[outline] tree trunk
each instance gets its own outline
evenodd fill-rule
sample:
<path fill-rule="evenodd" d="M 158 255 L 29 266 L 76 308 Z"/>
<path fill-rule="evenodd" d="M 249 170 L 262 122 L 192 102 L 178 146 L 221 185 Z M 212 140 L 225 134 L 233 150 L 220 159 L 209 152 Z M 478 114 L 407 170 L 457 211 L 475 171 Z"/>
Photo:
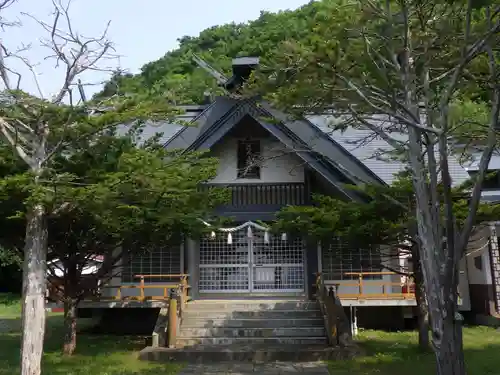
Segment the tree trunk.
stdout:
<path fill-rule="evenodd" d="M 415 292 L 417 307 L 418 336 L 418 346 L 421 351 L 427 351 L 430 349 L 429 340 L 429 317 L 424 287 L 422 282 L 418 283 L 415 280 Z"/>
<path fill-rule="evenodd" d="M 435 347 L 437 370 L 437 375 L 466 375 L 465 362 L 463 353 L 462 336 L 462 322 L 456 318 L 454 314 L 448 314 L 443 321 L 443 335 L 439 342 Z"/>
<path fill-rule="evenodd" d="M 43 344 L 45 328 L 45 315 L 46 265 L 47 227 L 45 216 L 45 210 L 42 204 L 38 204 L 28 210 L 27 216 L 25 246 L 24 253 L 23 276 L 22 332 L 21 355 L 21 375 L 41 375 L 41 363 L 43 351 Z"/>
<path fill-rule="evenodd" d="M 429 316 L 422 269 L 420 262 L 419 246 L 415 243 L 412 248 L 413 271 L 415 286 L 415 291 L 418 328 L 418 345 L 420 350 L 427 351 L 430 349 L 429 340 Z"/>
<path fill-rule="evenodd" d="M 76 348 L 76 335 L 77 319 L 76 314 L 77 302 L 73 298 L 69 297 L 65 299 L 64 306 L 64 319 L 65 331 L 63 349 L 63 353 L 66 355 L 72 355 Z"/>

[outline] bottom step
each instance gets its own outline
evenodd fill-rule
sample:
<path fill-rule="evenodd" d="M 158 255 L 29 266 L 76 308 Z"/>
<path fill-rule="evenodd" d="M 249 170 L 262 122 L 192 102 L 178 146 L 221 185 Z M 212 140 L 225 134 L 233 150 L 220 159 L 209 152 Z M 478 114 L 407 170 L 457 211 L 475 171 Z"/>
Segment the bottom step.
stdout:
<path fill-rule="evenodd" d="M 262 362 L 285 361 L 305 362 L 329 360 L 339 360 L 352 358 L 358 354 L 358 349 L 355 347 L 351 348 L 329 347 L 321 345 L 312 345 L 304 346 L 300 345 L 262 346 L 251 345 L 247 346 L 232 345 L 228 346 L 212 346 L 208 345 L 188 348 L 159 348 L 147 347 L 140 352 L 139 357 L 141 360 L 162 362 L 176 361 L 194 363 L 233 362 Z"/>
<path fill-rule="evenodd" d="M 178 337 L 176 344 L 179 347 L 206 346 L 215 346 L 244 345 L 248 346 L 257 345 L 317 345 L 326 346 L 327 342 L 327 338 L 323 336 L 314 337 L 294 337 L 286 336 L 282 337 L 269 335 L 269 337 L 191 337 Z"/>

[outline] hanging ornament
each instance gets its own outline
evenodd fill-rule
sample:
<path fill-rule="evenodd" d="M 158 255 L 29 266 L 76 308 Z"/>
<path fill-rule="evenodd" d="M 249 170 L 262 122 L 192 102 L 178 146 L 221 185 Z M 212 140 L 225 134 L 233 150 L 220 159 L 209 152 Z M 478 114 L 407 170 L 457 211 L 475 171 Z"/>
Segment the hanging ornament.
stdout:
<path fill-rule="evenodd" d="M 216 239 L 216 234 L 213 230 L 211 233 L 211 238 L 212 240 Z"/>
<path fill-rule="evenodd" d="M 264 242 L 265 244 L 269 244 L 270 240 L 269 237 L 269 233 L 270 232 L 266 231 L 264 233 Z"/>
<path fill-rule="evenodd" d="M 286 233 L 282 233 L 281 239 L 282 241 L 286 241 L 287 239 L 287 234 Z"/>
<path fill-rule="evenodd" d="M 231 245 L 233 242 L 232 238 L 232 234 L 230 233 L 229 232 L 227 240 L 227 244 Z"/>
<path fill-rule="evenodd" d="M 248 226 L 247 231 L 247 236 L 248 238 L 252 238 L 253 237 L 252 228 L 251 226 Z"/>

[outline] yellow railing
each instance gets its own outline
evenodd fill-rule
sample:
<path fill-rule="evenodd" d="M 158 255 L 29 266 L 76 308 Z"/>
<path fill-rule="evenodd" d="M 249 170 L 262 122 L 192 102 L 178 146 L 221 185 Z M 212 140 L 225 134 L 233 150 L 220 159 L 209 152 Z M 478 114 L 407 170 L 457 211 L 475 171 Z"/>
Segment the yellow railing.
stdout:
<path fill-rule="evenodd" d="M 97 299 L 100 301 L 112 300 L 110 301 L 137 301 L 141 302 L 150 301 L 166 301 L 170 298 L 171 291 L 175 291 L 181 298 L 183 303 L 187 302 L 187 294 L 189 287 L 187 274 L 180 274 L 160 275 L 135 275 L 134 278 L 139 279 L 139 285 L 128 285 L 124 284 L 116 285 L 109 285 L 101 287 L 101 289 L 115 291 L 117 292 L 107 296 L 100 295 Z M 146 283 L 146 279 L 157 279 L 160 278 L 178 279 L 179 280 L 165 283 L 158 283 L 150 284 Z M 161 290 L 161 294 L 151 295 L 146 295 L 148 290 Z M 138 291 L 137 295 L 128 295 L 127 291 Z"/>
<path fill-rule="evenodd" d="M 189 285 L 188 280 L 189 275 L 185 274 L 175 274 L 165 275 L 160 274 L 156 275 L 135 275 L 134 278 L 139 279 L 139 285 L 113 285 L 102 287 L 106 289 L 116 290 L 116 294 L 106 297 L 100 297 L 99 300 L 102 301 L 107 299 L 113 301 L 137 301 L 141 302 L 152 301 L 161 301 L 165 303 L 159 316 L 154 331 L 153 336 L 156 341 L 156 345 L 175 347 L 180 324 L 185 305 L 187 302 Z M 146 283 L 146 279 L 165 279 L 164 278 L 179 280 L 167 283 L 158 283 L 150 284 Z M 162 290 L 161 294 L 155 295 L 146 295 L 148 290 Z M 131 296 L 125 295 L 128 290 L 138 290 L 138 295 Z"/>
<path fill-rule="evenodd" d="M 402 276 L 394 272 L 351 272 L 343 274 L 346 276 L 355 276 L 354 280 L 332 281 L 325 281 L 325 284 L 334 286 L 339 299 L 415 299 L 414 287 L 415 287 L 411 277 L 406 277 L 405 281 L 374 280 L 372 279 L 367 280 L 365 276 Z M 358 291 L 353 293 L 347 293 L 342 290 L 343 287 L 353 287 Z M 380 289 L 378 290 L 374 292 L 373 289 Z"/>

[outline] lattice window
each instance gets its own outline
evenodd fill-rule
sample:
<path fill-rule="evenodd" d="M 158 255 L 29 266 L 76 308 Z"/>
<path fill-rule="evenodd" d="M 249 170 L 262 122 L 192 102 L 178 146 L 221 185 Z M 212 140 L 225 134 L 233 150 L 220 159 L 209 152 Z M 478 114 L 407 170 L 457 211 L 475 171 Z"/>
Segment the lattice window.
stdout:
<path fill-rule="evenodd" d="M 239 140 L 237 144 L 237 178 L 260 179 L 260 161 L 261 147 L 260 140 Z"/>
<path fill-rule="evenodd" d="M 181 266 L 181 245 L 173 246 L 166 249 L 159 249 L 151 251 L 141 255 L 130 256 L 124 259 L 124 264 L 122 270 L 122 282 L 139 282 L 139 279 L 134 276 L 137 275 L 173 275 L 182 273 Z M 159 282 L 166 282 L 178 280 L 178 278 L 160 277 L 162 278 L 145 278 L 145 281 L 150 283 Z"/>
<path fill-rule="evenodd" d="M 359 276 L 353 275 L 346 275 L 346 273 L 367 272 L 378 272 L 382 271 L 380 250 L 371 250 L 367 249 L 351 248 L 341 241 L 337 239 L 328 244 L 324 243 L 322 246 L 322 271 L 326 280 L 348 280 L 355 279 Z M 381 279 L 382 275 L 365 275 L 363 279 Z"/>
<path fill-rule="evenodd" d="M 491 228 L 492 235 L 490 238 L 489 246 L 491 267 L 493 286 L 495 294 L 495 299 L 497 310 L 497 312 L 500 312 L 500 254 L 499 249 L 500 237 L 496 236 L 498 230 L 494 227 Z"/>

